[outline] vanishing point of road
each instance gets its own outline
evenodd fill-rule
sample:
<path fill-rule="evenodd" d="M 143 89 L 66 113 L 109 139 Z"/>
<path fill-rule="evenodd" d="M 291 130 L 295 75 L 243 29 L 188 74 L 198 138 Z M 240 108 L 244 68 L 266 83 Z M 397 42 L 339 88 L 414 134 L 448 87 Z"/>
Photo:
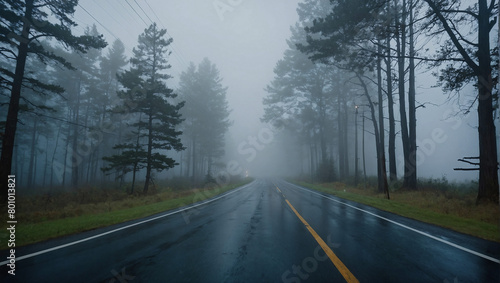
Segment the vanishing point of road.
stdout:
<path fill-rule="evenodd" d="M 0 282 L 268 282 L 500 282 L 500 244 L 461 234 L 442 228 L 412 220 L 356 203 L 313 191 L 279 180 L 261 179 L 204 202 L 142 219 L 16 249 L 16 276 L 8 275 L 5 260 L 0 268 Z M 2 251 L 0 255 L 4 260 L 8 252 Z"/>

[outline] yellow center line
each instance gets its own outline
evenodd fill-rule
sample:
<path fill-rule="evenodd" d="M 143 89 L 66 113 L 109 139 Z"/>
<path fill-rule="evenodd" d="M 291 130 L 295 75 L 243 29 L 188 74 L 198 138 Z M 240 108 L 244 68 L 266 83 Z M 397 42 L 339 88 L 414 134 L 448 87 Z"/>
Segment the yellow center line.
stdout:
<path fill-rule="evenodd" d="M 322 248 L 339 271 L 347 282 L 349 283 L 360 282 L 356 278 L 343 263 L 335 254 L 325 242 L 308 223 L 298 212 L 286 198 L 284 199 L 290 207 L 297 216 L 306 227 L 318 243 Z M 276 186 L 276 187 L 281 193 L 281 190 Z"/>

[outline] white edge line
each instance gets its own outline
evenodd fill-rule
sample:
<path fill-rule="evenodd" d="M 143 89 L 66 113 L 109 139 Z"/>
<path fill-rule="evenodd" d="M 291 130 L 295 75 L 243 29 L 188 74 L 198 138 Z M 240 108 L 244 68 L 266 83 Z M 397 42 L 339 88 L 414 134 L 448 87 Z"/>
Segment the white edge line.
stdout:
<path fill-rule="evenodd" d="M 189 206 L 176 211 L 160 215 L 150 219 L 145 220 L 122 227 L 109 231 L 96 235 L 72 242 L 58 246 L 43 250 L 33 253 L 18 257 L 16 257 L 16 262 L 22 260 L 33 257 L 53 251 L 81 243 L 104 236 L 110 234 L 149 222 L 169 216 L 175 214 L 194 208 L 200 206 L 207 204 L 234 193 L 239 191 L 251 185 L 253 182 L 248 184 L 229 192 L 212 199 L 202 202 L 198 204 Z M 0 265 L 4 265 L 9 263 L 11 261 L 1 261 Z"/>
<path fill-rule="evenodd" d="M 416 229 L 400 223 L 378 215 L 373 213 L 354 206 L 350 205 L 346 203 L 321 194 L 309 189 L 303 188 L 294 184 L 286 182 L 287 183 L 300 189 L 320 196 L 330 200 L 358 210 L 376 217 L 382 219 L 399 226 L 420 234 L 441 242 L 451 246 L 469 253 L 483 258 L 499 264 L 500 264 L 500 260 L 490 256 L 482 254 L 473 250 L 466 248 L 454 243 L 450 242 Z"/>

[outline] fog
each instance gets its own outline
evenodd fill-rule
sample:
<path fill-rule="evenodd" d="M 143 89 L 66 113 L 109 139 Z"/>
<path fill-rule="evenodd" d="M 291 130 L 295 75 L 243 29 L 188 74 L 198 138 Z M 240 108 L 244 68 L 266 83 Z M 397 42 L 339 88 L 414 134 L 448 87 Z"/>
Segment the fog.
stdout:
<path fill-rule="evenodd" d="M 283 151 L 282 140 L 273 140 L 249 162 L 238 153 L 238 146 L 248 141 L 249 136 L 257 136 L 262 129 L 271 129 L 268 125 L 260 123 L 263 112 L 262 99 L 266 95 L 264 88 L 273 78 L 273 68 L 282 55 L 287 46 L 286 41 L 290 36 L 290 26 L 294 25 L 298 18 L 296 11 L 298 1 L 206 1 L 202 0 L 190 1 L 156 1 L 138 2 L 149 16 L 145 16 L 142 10 L 132 1 L 128 1 L 132 7 L 123 1 L 80 1 L 80 5 L 90 13 L 78 8 L 75 17 L 81 29 L 94 23 L 110 43 L 115 37 L 123 41 L 130 55 L 140 33 L 153 21 L 158 21 L 160 26 L 167 29 L 169 35 L 174 39 L 171 60 L 173 80 L 169 83 L 175 88 L 180 73 L 186 69 L 189 62 L 199 62 L 206 56 L 219 68 L 224 85 L 228 87 L 227 98 L 232 112 L 230 117 L 233 122 L 228 134 L 227 159 L 237 160 L 254 175 L 289 174 L 290 170 L 285 169 L 291 159 L 286 157 L 291 154 Z M 478 156 L 477 125 L 477 116 L 475 111 L 471 111 L 465 118 L 460 115 L 460 110 L 465 103 L 454 100 L 448 101 L 448 95 L 443 93 L 439 87 L 435 87 L 436 81 L 429 71 L 418 76 L 417 81 L 417 101 L 422 103 L 431 102 L 424 108 L 419 108 L 417 114 L 417 139 L 420 143 L 431 140 L 433 130 L 442 129 L 445 137 L 439 142 L 432 143 L 418 161 L 420 177 L 438 178 L 445 177 L 451 180 L 477 179 L 477 173 L 471 172 L 466 173 L 454 171 L 452 167 L 460 167 L 456 160 L 464 156 Z M 376 158 L 373 146 L 373 138 L 367 137 L 367 161 L 369 174 L 376 174 L 375 162 Z M 398 163 L 401 163 L 401 145 L 398 144 Z M 471 87 L 462 91 L 466 95 L 475 92 Z M 150 7 L 156 14 L 150 14 Z M 94 21 L 91 15 L 100 22 Z M 132 11 L 133 7 L 139 15 Z M 401 164 L 397 169 L 402 170 Z"/>
<path fill-rule="evenodd" d="M 299 19 L 296 11 L 299 0 L 288 1 L 282 0 L 271 1 L 227 0 L 214 1 L 196 0 L 158 0 L 136 1 L 110 0 L 106 1 L 82 0 L 77 7 L 74 19 L 78 25 L 74 30 L 75 34 L 82 35 L 86 28 L 95 24 L 98 32 L 103 34 L 108 45 L 102 54 L 108 51 L 115 38 L 124 42 L 127 59 L 131 57 L 139 35 L 155 21 L 160 29 L 166 29 L 168 37 L 173 38 L 168 59 L 171 68 L 168 72 L 172 79 L 167 80 L 167 86 L 178 92 L 181 73 L 186 71 L 191 62 L 197 65 L 206 57 L 219 69 L 222 87 L 227 87 L 226 97 L 230 111 L 229 119 L 232 123 L 224 138 L 225 152 L 218 165 L 219 170 L 233 171 L 239 175 L 262 176 L 305 176 L 310 169 L 308 149 L 297 142 L 297 134 L 261 121 L 264 114 L 263 100 L 268 94 L 265 89 L 275 77 L 274 69 L 288 47 L 287 42 L 292 34 L 290 29 Z M 476 90 L 471 86 L 464 87 L 459 95 L 446 93 L 437 85 L 437 81 L 430 68 L 419 66 L 416 79 L 417 123 L 417 161 L 419 178 L 446 178 L 451 181 L 478 180 L 478 171 L 456 171 L 452 169 L 464 165 L 456 160 L 466 156 L 478 156 L 477 113 L 475 105 L 464 115 L 476 95 Z M 366 170 L 368 175 L 377 175 L 375 141 L 371 120 L 365 119 Z M 347 104 L 347 118 L 348 154 L 350 171 L 354 172 L 355 104 L 364 103 L 357 98 Z M 398 176 L 403 170 L 403 157 L 399 120 L 398 101 L 397 97 L 395 103 L 396 134 L 396 149 Z M 159 176 L 168 177 L 186 173 L 188 169 L 178 166 L 164 173 Z M 361 171 L 361 134 L 362 116 L 358 116 L 359 164 Z M 183 163 L 183 153 L 171 151 L 170 155 L 178 162 Z M 340 158 L 333 146 L 329 150 L 329 155 L 335 162 Z M 372 86 L 369 91 L 376 97 L 376 89 Z M 386 133 L 387 138 L 388 121 L 385 117 Z M 333 129 L 337 122 L 326 127 Z M 431 39 L 430 49 L 434 50 Z M 387 118 L 387 108 L 383 114 Z M 495 124 L 499 127 L 497 118 Z"/>
<path fill-rule="evenodd" d="M 298 19 L 296 9 L 298 1 L 205 1 L 201 0 L 191 1 L 147 1 L 149 6 L 142 2 L 138 2 L 147 13 L 151 12 L 150 7 L 157 13 L 149 16 L 154 21 L 158 21 L 161 28 L 166 28 L 169 35 L 173 38 L 170 60 L 172 67 L 169 73 L 174 77 L 168 84 L 175 89 L 178 83 L 179 74 L 187 68 L 190 61 L 197 64 L 206 56 L 219 68 L 223 85 L 228 86 L 227 97 L 232 112 L 230 118 L 233 122 L 227 136 L 226 161 L 236 160 L 254 176 L 284 174 L 289 171 L 283 168 L 287 163 L 282 160 L 287 154 L 281 151 L 280 145 L 276 145 L 276 140 L 266 146 L 266 150 L 258 153 L 251 163 L 246 161 L 246 157 L 239 154 L 237 149 L 240 144 L 248 141 L 249 136 L 258 136 L 259 132 L 270 127 L 260 122 L 263 112 L 262 100 L 266 94 L 264 89 L 274 76 L 273 69 L 287 47 L 286 41 L 290 36 L 290 28 Z M 84 7 L 89 13 L 79 8 L 75 15 L 81 33 L 84 27 L 95 23 L 90 14 L 110 31 L 104 30 L 100 24 L 96 23 L 98 30 L 103 33 L 109 42 L 117 38 L 123 41 L 130 57 L 132 48 L 137 45 L 137 37 L 146 28 L 145 24 L 124 1 L 80 1 L 80 5 Z M 152 22 L 147 18 L 133 1 L 128 1 L 148 25 Z M 227 3 L 240 3 L 232 5 Z"/>
<path fill-rule="evenodd" d="M 206 56 L 219 67 L 224 86 L 228 86 L 227 98 L 232 112 L 230 116 L 234 123 L 228 132 L 226 154 L 226 160 L 236 160 L 254 175 L 267 175 L 297 173 L 297 166 L 287 169 L 290 164 L 290 155 L 295 157 L 293 152 L 284 152 L 283 139 L 278 140 L 279 135 L 249 162 L 237 150 L 238 146 L 248 141 L 249 136 L 257 136 L 262 129 L 272 129 L 269 125 L 259 123 L 263 113 L 262 99 L 266 95 L 264 88 L 274 78 L 273 69 L 287 47 L 286 41 L 290 36 L 290 28 L 298 19 L 296 9 L 298 1 L 202 1 L 156 1 L 150 0 L 146 2 L 155 10 L 156 15 L 150 15 L 151 20 L 156 21 L 158 15 L 160 26 L 167 29 L 170 36 L 174 39 L 173 50 L 170 60 L 172 67 L 171 72 L 174 78 L 172 83 L 176 84 L 180 72 L 187 68 L 188 61 L 199 62 Z M 417 110 L 417 138 L 420 147 L 424 144 L 429 147 L 419 159 L 419 177 L 438 178 L 445 177 L 450 180 L 460 181 L 478 178 L 476 172 L 457 172 L 452 169 L 459 166 L 458 158 L 478 155 L 477 122 L 477 113 L 473 109 L 465 118 L 459 112 L 469 101 L 450 100 L 439 87 L 435 87 L 436 81 L 431 72 L 423 69 L 417 78 L 417 101 L 426 106 Z M 124 1 L 81 1 L 81 5 L 113 33 L 111 34 L 98 25 L 99 29 L 109 41 L 114 39 L 113 35 L 121 39 L 129 51 L 136 45 L 137 35 L 143 31 L 146 25 Z M 368 133 L 366 142 L 367 152 L 367 174 L 376 174 L 376 157 L 372 139 Z M 75 16 L 81 28 L 96 22 L 84 11 L 79 8 Z M 432 140 L 432 132 L 436 129 L 442 129 L 444 139 L 431 144 L 423 142 Z M 402 170 L 402 152 L 399 135 L 397 139 L 398 157 L 398 171 Z M 472 87 L 462 90 L 463 96 L 470 98 L 475 91 Z M 133 1 L 129 1 L 147 23 L 151 23 L 144 15 Z M 139 1 L 146 13 L 150 11 L 148 6 Z M 222 3 L 218 10 L 215 6 Z M 233 6 L 227 3 L 238 3 Z"/>

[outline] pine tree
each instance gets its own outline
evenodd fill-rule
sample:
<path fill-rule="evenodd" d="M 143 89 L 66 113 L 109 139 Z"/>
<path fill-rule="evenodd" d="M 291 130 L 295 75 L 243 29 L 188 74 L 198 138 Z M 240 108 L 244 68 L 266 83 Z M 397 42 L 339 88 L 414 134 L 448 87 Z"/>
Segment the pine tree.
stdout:
<path fill-rule="evenodd" d="M 197 70 L 194 64 L 190 64 L 187 70 L 181 74 L 179 91 L 182 97 L 186 102 L 186 106 L 182 111 L 186 121 L 183 126 L 187 136 L 191 140 L 192 170 L 192 179 L 196 180 L 197 167 L 202 169 L 206 167 L 206 175 L 208 180 L 213 176 L 212 167 L 215 161 L 224 155 L 224 137 L 231 123 L 228 118 L 230 113 L 226 98 L 226 94 L 227 88 L 222 86 L 222 80 L 215 65 L 206 58 L 199 64 Z"/>
<path fill-rule="evenodd" d="M 298 49 L 309 55 L 311 59 L 336 65 L 355 74 L 363 88 L 364 94 L 367 100 L 371 100 L 364 79 L 364 71 L 371 72 L 377 68 L 378 101 L 379 123 L 375 122 L 375 110 L 370 103 L 370 108 L 375 129 L 376 140 L 378 172 L 378 190 L 388 193 L 388 186 L 386 174 L 385 155 L 382 97 L 382 72 L 381 65 L 382 45 L 381 40 L 385 37 L 388 21 L 384 16 L 384 10 L 387 0 L 352 0 L 350 1 L 336 1 L 327 16 L 314 20 L 313 25 L 305 28 L 308 34 L 307 44 L 298 44 Z"/>
<path fill-rule="evenodd" d="M 5 0 L 0 3 L 0 42 L 1 46 L 0 53 L 8 60 L 15 61 L 15 70 L 1 69 L 2 79 L 10 81 L 10 98 L 2 144 L 2 149 L 0 161 L 0 179 L 6 180 L 11 171 L 14 143 L 16 132 L 23 84 L 28 83 L 49 90 L 53 89 L 53 85 L 47 84 L 25 74 L 26 64 L 29 54 L 37 55 L 41 61 L 54 61 L 62 64 L 67 67 L 72 68 L 64 59 L 46 50 L 41 44 L 39 40 L 44 37 L 54 39 L 84 54 L 90 48 L 104 48 L 106 44 L 102 37 L 88 36 L 74 36 L 71 32 L 71 27 L 77 24 L 70 19 L 79 1 L 74 0 L 70 1 L 12 0 Z M 7 183 L 3 182 L 1 195 L 6 201 L 7 191 Z"/>
<path fill-rule="evenodd" d="M 133 122 L 129 125 L 135 129 L 135 141 L 117 145 L 116 148 L 123 149 L 121 153 L 104 159 L 111 163 L 108 168 L 120 169 L 132 166 L 133 170 L 138 170 L 139 166 L 143 166 L 147 170 L 143 192 L 147 193 L 152 180 L 151 171 L 155 170 L 159 171 L 171 168 L 177 164 L 175 160 L 165 155 L 164 151 L 173 149 L 179 151 L 184 149 L 179 137 L 183 133 L 175 129 L 182 121 L 179 111 L 185 103 L 172 104 L 172 100 L 177 96 L 172 89 L 168 88 L 165 81 L 171 77 L 163 72 L 171 67 L 167 62 L 167 57 L 170 53 L 167 48 L 173 40 L 165 38 L 166 30 L 158 28 L 156 24 L 152 24 L 138 37 L 138 46 L 133 49 L 133 56 L 130 60 L 131 68 L 118 76 L 118 80 L 122 85 L 124 89 L 117 94 L 124 100 L 121 110 L 123 114 L 128 114 Z"/>
<path fill-rule="evenodd" d="M 499 189 L 496 129 L 494 121 L 495 104 L 498 103 L 498 93 L 494 91 L 492 53 L 498 51 L 493 51 L 490 45 L 491 36 L 490 34 L 498 20 L 499 6 L 498 1 L 477 0 L 475 4 L 469 3 L 462 3 L 462 1 L 425 0 L 429 9 L 429 14 L 433 16 L 431 23 L 435 23 L 439 32 L 446 34 L 449 39 L 443 45 L 439 53 L 438 65 L 448 61 L 450 57 L 461 65 L 448 64 L 438 77 L 447 91 L 460 90 L 464 84 L 473 83 L 478 91 L 476 96 L 478 116 L 479 160 L 475 165 L 479 165 L 479 178 L 477 204 L 486 203 L 499 203 Z M 456 27 L 460 25 L 468 26 L 463 30 Z M 477 170 L 475 168 L 465 170 Z"/>

